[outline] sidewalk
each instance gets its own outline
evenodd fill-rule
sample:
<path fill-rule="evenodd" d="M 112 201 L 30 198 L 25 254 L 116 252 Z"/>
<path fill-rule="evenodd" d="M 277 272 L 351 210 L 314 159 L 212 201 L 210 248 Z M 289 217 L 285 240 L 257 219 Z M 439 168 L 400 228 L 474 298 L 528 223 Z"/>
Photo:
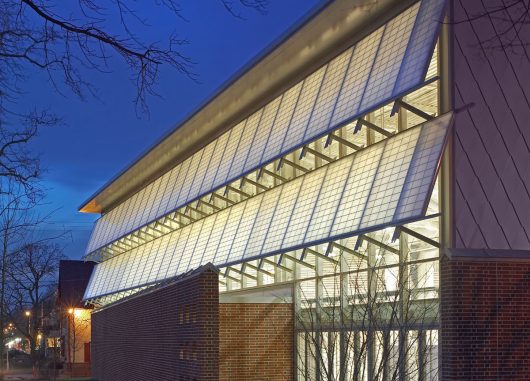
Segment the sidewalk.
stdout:
<path fill-rule="evenodd" d="M 4 380 L 30 380 L 32 379 L 32 375 L 30 374 L 19 374 L 15 375 L 6 375 L 4 378 Z"/>
<path fill-rule="evenodd" d="M 37 379 L 33 378 L 31 371 L 25 370 L 21 370 L 17 371 L 11 371 L 5 374 L 4 375 L 4 381 L 20 381 L 24 380 L 43 381 L 49 381 L 46 379 Z M 72 378 L 65 376 L 59 376 L 55 379 L 58 381 L 62 380 L 77 381 L 92 381 L 92 379 L 87 377 L 78 377 Z"/>

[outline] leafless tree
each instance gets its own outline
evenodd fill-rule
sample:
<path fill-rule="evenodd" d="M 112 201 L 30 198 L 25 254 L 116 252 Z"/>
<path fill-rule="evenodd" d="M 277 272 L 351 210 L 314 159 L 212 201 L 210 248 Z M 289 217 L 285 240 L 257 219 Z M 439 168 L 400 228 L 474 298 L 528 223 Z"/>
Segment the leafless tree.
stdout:
<path fill-rule="evenodd" d="M 492 2 L 488 2 L 483 0 L 479 2 L 482 6 L 480 10 L 468 10 L 469 7 L 465 1 L 459 0 L 462 7 L 462 13 L 452 21 L 455 25 L 464 24 L 469 24 L 473 27 L 487 21 L 493 28 L 485 28 L 473 29 L 479 41 L 479 47 L 483 54 L 488 54 L 487 52 L 491 50 L 505 52 L 509 54 L 520 55 L 527 55 L 526 49 L 530 44 L 530 36 L 528 33 L 530 25 L 530 0 L 500 0 Z"/>
<path fill-rule="evenodd" d="M 405 380 L 437 380 L 437 338 L 438 302 L 435 289 L 427 285 L 426 273 L 432 274 L 437 264 L 437 260 L 400 260 L 399 254 L 381 248 L 363 251 L 361 247 L 356 253 L 358 261 L 355 269 L 349 268 L 348 273 L 341 273 L 339 261 L 333 274 L 326 274 L 313 280 L 301 281 L 298 288 L 299 300 L 295 315 L 297 334 L 297 370 L 300 380 L 330 380 L 334 381 L 373 380 L 398 381 Z M 320 289 L 315 294 L 314 288 Z"/>
<path fill-rule="evenodd" d="M 8 320 L 8 312 L 6 296 L 8 292 L 8 271 L 13 259 L 13 254 L 23 246 L 28 234 L 28 230 L 35 226 L 36 220 L 33 215 L 32 210 L 40 198 L 40 189 L 29 179 L 21 180 L 21 176 L 7 177 L 4 176 L 0 178 L 0 184 L 2 191 L 0 195 L 0 240 L 1 244 L 0 249 L 0 327 L 6 327 Z M 0 344 L 0 363 L 2 363 L 4 358 L 4 346 Z M 4 329 L 0 329 L 0 343 L 4 343 Z"/>
<path fill-rule="evenodd" d="M 42 324 L 42 319 L 46 317 L 44 313 L 48 311 L 44 306 L 47 298 L 55 293 L 59 261 L 64 258 L 62 247 L 56 242 L 44 240 L 39 242 L 26 244 L 12 254 L 11 263 L 7 270 L 8 288 L 6 299 L 6 304 L 9 308 L 8 315 L 15 324 L 18 330 L 25 336 L 29 343 L 31 355 L 35 366 L 38 359 L 36 349 L 38 329 Z"/>
<path fill-rule="evenodd" d="M 166 65 L 195 80 L 192 60 L 183 53 L 182 48 L 188 41 L 178 38 L 176 34 L 168 36 L 164 42 L 149 41 L 145 36 L 150 23 L 137 9 L 138 3 L 132 0 L 79 0 L 65 4 L 60 2 L 39 0 L 0 0 L 0 75 L 1 97 L 14 96 L 19 89 L 18 83 L 28 70 L 42 70 L 46 72 L 56 89 L 61 91 L 63 84 L 79 96 L 83 96 L 87 91 L 92 92 L 93 88 L 83 75 L 86 70 L 109 72 L 108 61 L 110 57 L 116 55 L 122 58 L 129 68 L 136 87 L 135 104 L 143 110 L 147 110 L 146 95 L 156 94 L 154 87 L 158 79 L 160 66 Z M 242 18 L 242 10 L 248 8 L 263 13 L 267 7 L 267 0 L 219 0 L 220 4 L 235 17 Z M 162 8 L 182 19 L 182 8 L 176 0 L 161 0 L 148 6 Z"/>

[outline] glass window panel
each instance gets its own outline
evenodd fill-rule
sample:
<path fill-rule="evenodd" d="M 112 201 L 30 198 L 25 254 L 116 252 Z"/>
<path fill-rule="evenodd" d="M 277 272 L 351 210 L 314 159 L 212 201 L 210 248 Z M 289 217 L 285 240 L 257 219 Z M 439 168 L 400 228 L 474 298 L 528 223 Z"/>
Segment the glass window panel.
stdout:
<path fill-rule="evenodd" d="M 180 164 L 180 169 L 176 180 L 172 190 L 170 196 L 168 203 L 167 212 L 174 209 L 171 207 L 174 205 L 178 205 L 178 200 L 180 199 L 180 195 L 183 188 L 183 185 L 188 175 L 189 170 L 193 157 L 190 157 Z"/>
<path fill-rule="evenodd" d="M 328 321 L 339 321 L 340 319 L 339 309 L 331 308 L 326 307 L 339 307 L 340 305 L 341 286 L 340 279 L 340 275 L 333 276 L 326 276 L 320 279 L 320 304 L 323 309 L 321 313 L 323 318 Z"/>
<path fill-rule="evenodd" d="M 101 221 L 102 226 L 101 227 L 101 232 L 98 236 L 98 243 L 99 244 L 95 245 L 94 249 L 101 247 L 106 241 L 107 243 L 108 231 L 112 228 L 114 224 L 113 221 L 115 217 L 109 214 L 113 211 L 111 211 L 106 214 L 101 217 L 100 217 L 98 221 Z"/>
<path fill-rule="evenodd" d="M 316 282 L 313 278 L 312 280 L 310 280 L 299 282 L 299 297 L 301 301 L 301 305 L 300 306 L 302 309 L 313 308 L 316 306 Z"/>
<path fill-rule="evenodd" d="M 114 273 L 114 277 L 113 290 L 118 290 L 123 289 L 123 279 L 126 268 L 126 264 L 124 260 L 126 256 L 119 256 L 115 258 L 117 258 L 116 265 L 116 272 Z"/>
<path fill-rule="evenodd" d="M 135 249 L 127 253 L 121 254 L 124 256 L 127 269 L 123 281 L 123 285 L 122 289 L 128 289 L 134 285 L 134 273 L 136 269 L 138 262 L 136 259 L 138 251 L 139 250 Z"/>
<path fill-rule="evenodd" d="M 132 271 L 133 273 L 132 286 L 136 285 L 140 285 L 141 274 L 142 274 L 144 267 L 143 265 L 145 260 L 144 254 L 146 246 L 147 245 L 143 245 L 128 253 L 122 254 L 123 255 L 127 255 L 130 260 L 135 260 L 130 265 L 135 267 Z M 129 254 L 134 253 L 134 256 Z"/>
<path fill-rule="evenodd" d="M 313 269 L 306 266 L 301 265 L 297 265 L 297 270 L 298 274 L 297 278 L 300 279 L 315 277 L 316 273 L 314 269 L 315 267 L 316 269 L 316 260 L 315 256 L 311 255 L 306 255 L 303 259 L 305 263 L 309 264 L 309 265 L 313 266 Z M 294 255 L 298 258 L 302 258 L 300 256 L 302 251 L 300 250 L 295 253 Z"/>
<path fill-rule="evenodd" d="M 407 334 L 407 345 L 405 349 L 406 357 L 406 361 L 405 370 L 407 375 L 407 379 L 411 381 L 419 381 L 419 364 L 418 341 L 420 337 L 418 334 L 418 331 L 408 331 Z"/>
<path fill-rule="evenodd" d="M 150 278 L 151 270 L 155 261 L 157 253 L 157 248 L 160 244 L 160 239 L 152 241 L 144 245 L 144 261 L 143 270 L 141 273 L 140 284 L 142 285 L 146 284 L 150 282 Z"/>
<path fill-rule="evenodd" d="M 307 373 L 306 366 L 306 347 L 305 332 L 297 333 L 297 347 L 296 345 L 297 353 L 296 363 L 297 365 L 297 380 L 307 380 L 306 373 Z"/>
<path fill-rule="evenodd" d="M 358 271 L 347 274 L 346 279 L 346 291 L 348 303 L 352 305 L 356 305 L 365 303 L 367 299 L 369 286 L 368 279 L 368 270 Z"/>
<path fill-rule="evenodd" d="M 438 381 L 438 330 L 425 330 L 426 340 L 425 367 L 426 381 Z"/>

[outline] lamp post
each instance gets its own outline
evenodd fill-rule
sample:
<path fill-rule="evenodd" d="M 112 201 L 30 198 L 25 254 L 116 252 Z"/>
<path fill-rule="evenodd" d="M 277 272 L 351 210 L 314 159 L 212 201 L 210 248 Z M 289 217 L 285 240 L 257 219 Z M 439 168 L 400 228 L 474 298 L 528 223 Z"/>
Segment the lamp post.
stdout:
<path fill-rule="evenodd" d="M 31 311 L 27 310 L 26 312 L 25 310 L 25 316 L 26 316 L 28 320 L 27 323 L 28 341 L 28 346 L 31 354 L 31 338 L 30 340 L 31 334 Z"/>
<path fill-rule="evenodd" d="M 68 311 L 69 318 L 68 331 L 68 342 L 70 371 L 72 366 L 72 362 L 75 362 L 75 350 L 76 352 L 75 345 L 76 345 L 75 340 L 75 312 L 74 308 L 69 308 Z"/>

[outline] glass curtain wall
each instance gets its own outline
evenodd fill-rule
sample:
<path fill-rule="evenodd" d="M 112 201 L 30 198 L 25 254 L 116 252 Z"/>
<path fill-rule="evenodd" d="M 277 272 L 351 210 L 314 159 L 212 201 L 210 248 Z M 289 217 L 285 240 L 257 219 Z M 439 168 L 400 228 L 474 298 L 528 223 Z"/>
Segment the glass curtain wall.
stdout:
<path fill-rule="evenodd" d="M 402 231 L 397 234 L 393 228 L 382 230 L 338 243 L 347 248 L 356 248 L 350 252 L 334 250 L 329 254 L 329 261 L 318 256 L 314 261 L 313 277 L 309 277 L 311 269 L 298 267 L 295 285 L 295 316 L 297 343 L 296 363 L 298 380 L 430 380 L 437 380 L 438 344 L 437 329 L 438 325 L 439 249 L 430 243 Z M 404 228 L 416 235 L 438 240 L 438 217 L 434 217 L 407 225 Z M 357 239 L 362 240 L 360 244 L 354 244 Z"/>
<path fill-rule="evenodd" d="M 320 256 L 306 256 L 312 267 L 296 265 L 294 277 L 296 365 L 297 380 L 332 381 L 394 381 L 438 381 L 439 264 L 439 233 L 440 215 L 437 184 L 434 189 L 425 219 L 397 228 L 393 227 L 336 242 L 317 251 L 328 253 L 327 258 Z M 437 83 L 430 91 L 414 98 L 414 103 L 419 109 L 437 110 Z M 419 122 L 416 116 L 401 110 L 396 125 L 398 131 L 411 127 Z M 386 126 L 388 110 L 382 109 L 370 115 L 374 124 Z M 364 136 L 367 145 L 371 145 L 378 136 L 368 129 Z"/>

